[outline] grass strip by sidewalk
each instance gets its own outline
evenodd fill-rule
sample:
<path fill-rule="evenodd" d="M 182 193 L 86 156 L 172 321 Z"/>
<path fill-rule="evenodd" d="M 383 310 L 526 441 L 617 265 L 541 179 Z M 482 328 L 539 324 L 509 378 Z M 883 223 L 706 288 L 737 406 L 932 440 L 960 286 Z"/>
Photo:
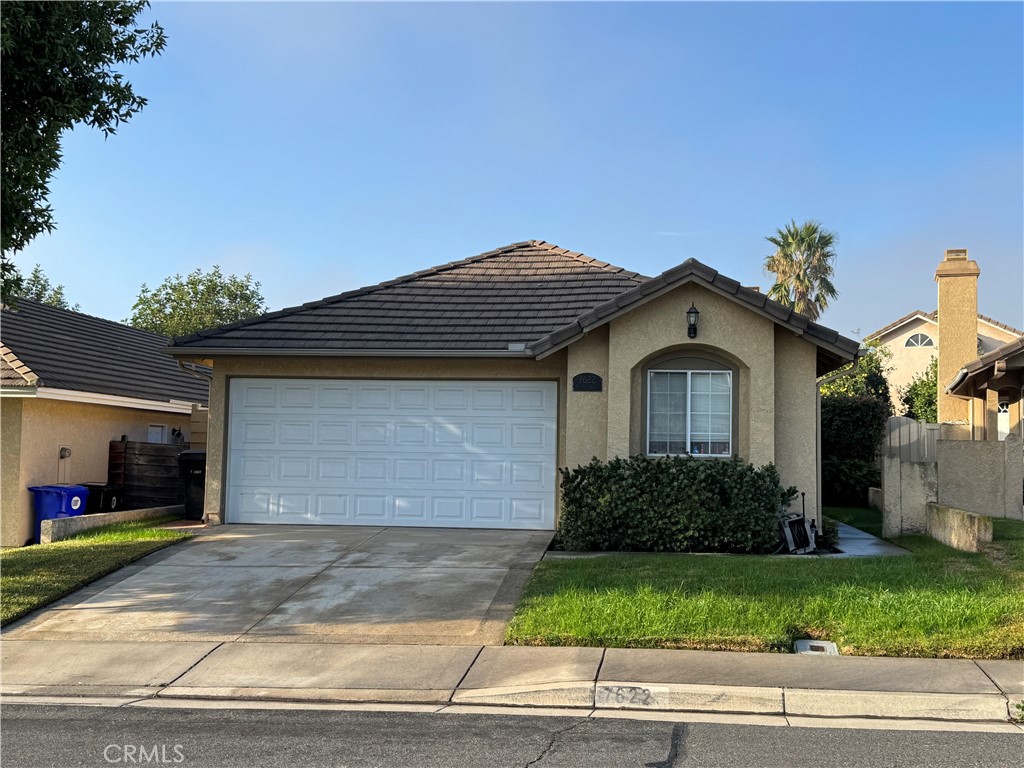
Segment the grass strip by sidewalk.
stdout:
<path fill-rule="evenodd" d="M 545 560 L 538 566 L 521 599 L 505 636 L 508 644 L 673 648 L 789 652 L 796 638 L 832 639 L 846 655 L 993 658 L 1024 658 L 1024 523 L 996 520 L 993 546 L 981 554 L 962 553 L 924 537 L 903 537 L 896 542 L 914 553 L 905 557 L 842 558 L 639 554 L 566 560 Z"/>
<path fill-rule="evenodd" d="M 190 537 L 189 532 L 155 527 L 168 520 L 156 519 L 115 524 L 87 531 L 69 539 L 52 543 L 5 550 L 0 555 L 0 625 L 5 625 L 72 592 L 77 589 L 150 553 Z"/>

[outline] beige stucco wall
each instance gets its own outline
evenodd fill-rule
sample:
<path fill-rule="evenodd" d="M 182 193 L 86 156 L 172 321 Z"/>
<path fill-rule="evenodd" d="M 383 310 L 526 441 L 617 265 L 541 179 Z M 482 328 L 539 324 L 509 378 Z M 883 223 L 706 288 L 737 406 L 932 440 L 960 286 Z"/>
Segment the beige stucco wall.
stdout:
<path fill-rule="evenodd" d="M 22 437 L 22 417 L 25 398 L 0 398 L 0 546 L 15 546 L 25 543 L 22 534 L 22 498 L 23 490 L 20 478 L 20 456 Z"/>
<path fill-rule="evenodd" d="M 775 464 L 785 484 L 796 486 L 799 492 L 805 493 L 806 508 L 808 515 L 816 510 L 818 501 L 817 452 L 816 448 L 817 424 L 816 348 L 786 329 L 775 327 Z M 790 507 L 796 511 L 801 511 L 801 500 L 798 495 Z"/>
<path fill-rule="evenodd" d="M 739 371 L 739 435 L 734 435 L 734 449 L 741 457 L 758 465 L 775 461 L 775 379 L 774 322 L 706 288 L 690 283 L 670 291 L 611 321 L 609 330 L 608 423 L 607 456 L 624 456 L 642 451 L 641 392 L 640 379 L 644 362 L 669 351 L 700 353 L 709 351 L 732 362 Z M 687 338 L 685 313 L 692 303 L 700 310 L 698 338 Z"/>
<path fill-rule="evenodd" d="M 190 415 L 36 398 L 5 398 L 3 404 L 3 446 L 2 451 L 3 497 L 0 526 L 0 546 L 22 546 L 31 538 L 33 514 L 29 486 L 58 483 L 105 482 L 107 477 L 109 442 L 127 434 L 129 440 L 147 440 L 149 424 L 161 424 L 182 429 L 187 440 Z M 14 413 L 16 407 L 8 403 L 20 400 L 20 429 L 16 430 L 13 418 L 8 434 L 8 415 Z M 60 447 L 71 448 L 71 457 L 58 460 Z"/>
<path fill-rule="evenodd" d="M 924 373 L 932 357 L 938 355 L 939 334 L 937 324 L 918 318 L 883 336 L 881 340 L 891 353 L 890 369 L 887 377 L 894 409 L 897 414 L 903 413 L 899 392 L 908 386 L 915 376 Z M 907 340 L 919 332 L 931 337 L 936 347 L 906 347 Z"/>
<path fill-rule="evenodd" d="M 565 465 L 571 468 L 588 463 L 593 457 L 607 460 L 608 391 L 608 326 L 602 326 L 567 348 L 567 379 L 570 391 L 572 378 L 581 373 L 595 373 L 602 377 L 604 383 L 600 392 L 568 392 L 566 414 L 571 428 L 566 431 L 566 446 Z"/>
<path fill-rule="evenodd" d="M 227 431 L 227 383 L 229 378 L 269 376 L 280 378 L 352 378 L 485 380 L 518 379 L 554 380 L 558 382 L 558 436 L 557 461 L 559 466 L 565 465 L 566 449 L 566 354 L 563 350 L 542 361 L 512 358 L 377 358 L 281 357 L 268 358 L 252 357 L 225 357 L 214 360 L 214 375 L 210 388 L 210 404 L 207 440 L 207 479 L 205 499 L 205 513 L 211 523 L 222 523 L 226 465 L 224 459 Z"/>
<path fill-rule="evenodd" d="M 938 288 L 938 319 L 941 341 L 938 369 L 939 390 L 938 395 L 938 422 L 960 422 L 969 418 L 968 404 L 963 400 L 946 394 L 945 387 L 956 375 L 960 368 L 978 356 L 977 343 L 977 284 L 980 270 L 976 262 L 967 258 L 966 251 L 947 251 L 936 272 L 935 278 Z"/>

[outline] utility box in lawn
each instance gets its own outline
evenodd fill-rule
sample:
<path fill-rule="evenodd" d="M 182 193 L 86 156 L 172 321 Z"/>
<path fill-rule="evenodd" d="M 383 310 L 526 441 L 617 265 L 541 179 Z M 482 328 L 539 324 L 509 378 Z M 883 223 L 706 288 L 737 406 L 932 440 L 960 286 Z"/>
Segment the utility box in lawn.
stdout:
<path fill-rule="evenodd" d="M 206 461 L 206 450 L 187 450 L 178 453 L 179 472 L 184 485 L 185 517 L 189 520 L 202 520 L 204 512 Z"/>

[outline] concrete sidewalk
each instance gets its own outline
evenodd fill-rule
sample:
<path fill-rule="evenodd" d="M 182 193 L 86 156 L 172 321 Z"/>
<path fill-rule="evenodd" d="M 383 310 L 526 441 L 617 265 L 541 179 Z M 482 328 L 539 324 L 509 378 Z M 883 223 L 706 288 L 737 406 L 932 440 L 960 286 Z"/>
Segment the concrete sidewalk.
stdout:
<path fill-rule="evenodd" d="M 527 647 L 320 644 L 314 643 L 108 642 L 5 640 L 1 643 L 4 696 L 120 697 L 134 699 L 203 699 L 245 701 L 366 702 L 441 705 L 540 707 L 574 710 L 727 713 L 757 716 L 848 718 L 887 718 L 946 721 L 1007 722 L 1024 696 L 1024 661 L 990 661 L 813 656 L 665 650 Z"/>

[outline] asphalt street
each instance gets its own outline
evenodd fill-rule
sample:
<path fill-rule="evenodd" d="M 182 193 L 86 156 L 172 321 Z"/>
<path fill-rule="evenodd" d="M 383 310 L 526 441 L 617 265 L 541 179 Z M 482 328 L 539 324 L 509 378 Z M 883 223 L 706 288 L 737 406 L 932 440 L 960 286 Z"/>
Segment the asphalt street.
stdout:
<path fill-rule="evenodd" d="M 0 759 L 5 767 L 178 765 L 184 768 L 368 768 L 372 766 L 423 768 L 571 768 L 595 766 L 653 768 L 681 766 L 775 768 L 862 766 L 868 768 L 1006 766 L 1019 765 L 1024 754 L 1024 738 L 1014 734 L 929 732 L 746 726 L 699 723 L 525 716 L 295 710 L 167 709 L 24 705 L 5 703 L 0 714 Z"/>

